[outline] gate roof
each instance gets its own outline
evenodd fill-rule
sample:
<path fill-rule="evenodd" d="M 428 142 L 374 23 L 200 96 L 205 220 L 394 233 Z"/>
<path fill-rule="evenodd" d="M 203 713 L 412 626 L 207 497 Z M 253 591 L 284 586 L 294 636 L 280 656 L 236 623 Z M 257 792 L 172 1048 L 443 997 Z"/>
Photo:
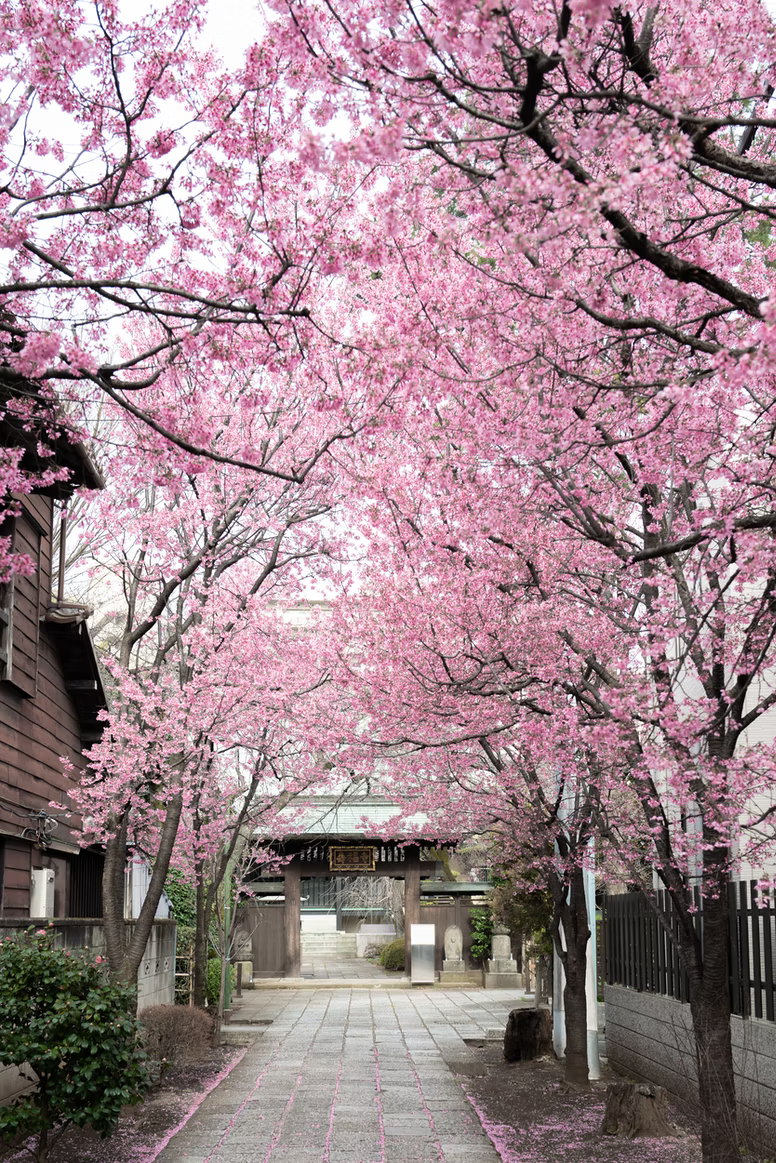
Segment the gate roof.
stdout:
<path fill-rule="evenodd" d="M 437 843 L 445 829 L 435 827 L 432 819 L 424 813 L 405 814 L 397 803 L 376 795 L 339 795 L 329 794 L 315 796 L 296 801 L 283 810 L 275 827 L 286 841 L 293 838 L 329 837 L 354 841 L 396 840 L 428 845 Z"/>

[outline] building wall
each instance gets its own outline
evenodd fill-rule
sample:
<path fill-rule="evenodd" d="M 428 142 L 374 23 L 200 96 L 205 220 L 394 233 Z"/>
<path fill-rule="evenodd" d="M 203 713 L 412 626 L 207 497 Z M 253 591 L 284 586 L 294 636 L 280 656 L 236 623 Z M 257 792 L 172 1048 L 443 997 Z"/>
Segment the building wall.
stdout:
<path fill-rule="evenodd" d="M 66 802 L 70 782 L 60 759 L 65 755 L 79 771 L 84 765 L 80 725 L 74 703 L 67 690 L 58 652 L 42 619 L 51 601 L 51 523 L 53 502 L 49 496 L 24 497 L 14 531 L 14 548 L 35 560 L 38 567 L 35 576 L 16 576 L 10 585 L 0 586 L 0 607 L 10 611 L 10 624 L 0 623 L 0 639 L 8 654 L 9 667 L 0 658 L 0 832 L 8 838 L 0 871 L 3 891 L 0 900 L 0 916 L 29 917 L 29 876 L 21 877 L 18 842 L 24 829 L 33 824 L 28 815 L 30 810 L 51 812 L 51 802 Z M 54 844 L 74 845 L 78 840 L 62 821 L 51 837 Z M 80 821 L 73 817 L 72 826 L 77 829 Z M 66 885 L 60 885 L 60 893 L 66 894 Z"/>
<path fill-rule="evenodd" d="M 697 1102 L 697 1077 L 690 1005 L 658 995 L 643 993 L 613 984 L 604 986 L 606 1047 L 610 1065 L 623 1076 L 662 1085 L 683 1102 Z M 732 1016 L 731 1027 L 740 1125 L 751 1138 L 770 1150 L 776 1147 L 776 1023 Z"/>
<path fill-rule="evenodd" d="M 78 770 L 83 768 L 80 728 L 74 705 L 65 688 L 65 682 L 56 648 L 48 641 L 45 626 L 41 626 L 37 691 L 33 696 L 27 696 L 12 682 L 0 681 L 0 786 L 4 796 L 21 807 L 50 810 L 51 800 L 62 802 L 71 782 L 64 772 L 60 757 L 67 756 Z M 19 817 L 0 809 L 0 825 L 6 831 L 18 832 L 21 826 Z M 61 827 L 55 838 L 71 839 Z"/>

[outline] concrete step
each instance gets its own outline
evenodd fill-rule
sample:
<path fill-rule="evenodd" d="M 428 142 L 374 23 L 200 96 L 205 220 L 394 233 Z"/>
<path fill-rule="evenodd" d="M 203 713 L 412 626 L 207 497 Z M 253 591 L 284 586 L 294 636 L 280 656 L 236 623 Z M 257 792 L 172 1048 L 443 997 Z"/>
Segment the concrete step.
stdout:
<path fill-rule="evenodd" d="M 301 950 L 303 958 L 307 956 L 336 955 L 355 958 L 357 950 L 356 934 L 343 933 L 330 933 L 326 934 L 302 933 L 301 938 Z"/>

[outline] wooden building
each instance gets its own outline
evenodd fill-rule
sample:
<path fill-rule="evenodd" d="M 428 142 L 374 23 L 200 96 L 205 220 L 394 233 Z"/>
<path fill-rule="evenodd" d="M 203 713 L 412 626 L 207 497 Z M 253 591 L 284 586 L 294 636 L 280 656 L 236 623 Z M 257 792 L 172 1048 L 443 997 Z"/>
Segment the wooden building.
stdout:
<path fill-rule="evenodd" d="M 98 713 L 106 704 L 98 663 L 86 624 L 88 609 L 63 602 L 61 585 L 58 600 L 52 596 L 54 521 L 59 519 L 59 505 L 78 488 L 102 488 L 102 480 L 83 446 L 62 437 L 54 442 L 54 461 L 70 471 L 67 480 L 18 498 L 19 514 L 0 526 L 1 534 L 12 537 L 14 551 L 32 558 L 36 569 L 30 577 L 18 573 L 0 589 L 0 917 L 12 919 L 34 916 L 99 918 L 102 914 L 101 883 L 102 855 L 80 849 L 77 834 L 79 821 L 51 808 L 51 802 L 67 804 L 69 781 L 60 758 L 67 757 L 78 770 L 84 767 L 83 749 L 99 740 L 102 728 Z M 6 414 L 0 420 L 0 447 L 24 447 L 22 467 L 33 472 L 52 463 L 39 461 L 37 433 L 25 431 Z M 20 385 L 0 373 L 0 406 Z"/>

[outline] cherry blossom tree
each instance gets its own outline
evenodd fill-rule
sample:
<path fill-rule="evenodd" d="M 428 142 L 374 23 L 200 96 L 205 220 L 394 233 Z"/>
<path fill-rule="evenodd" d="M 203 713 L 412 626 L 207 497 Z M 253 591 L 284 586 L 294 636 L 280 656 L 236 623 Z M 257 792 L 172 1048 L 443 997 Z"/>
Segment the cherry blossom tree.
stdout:
<path fill-rule="evenodd" d="M 678 0 L 658 8 L 590 4 L 477 6 L 455 2 L 423 9 L 396 3 L 376 22 L 359 2 L 288 8 L 287 36 L 303 39 L 331 99 L 346 105 L 355 127 L 352 143 L 317 142 L 321 159 L 358 150 L 392 168 L 387 214 L 418 372 L 404 418 L 403 446 L 417 446 L 411 483 L 390 481 L 401 538 L 424 537 L 431 564 L 449 554 L 512 593 L 517 624 L 534 608 L 547 658 L 532 674 L 549 684 L 553 670 L 577 708 L 591 755 L 626 754 L 622 785 L 641 813 L 605 826 L 608 838 L 632 853 L 650 845 L 654 866 L 678 910 L 682 957 L 690 977 L 700 1076 L 704 1159 L 728 1163 L 737 1157 L 726 957 L 727 881 L 744 849 L 770 845 L 771 748 L 752 734 L 773 709 L 773 320 L 770 271 L 774 173 L 769 162 L 774 25 L 759 3 L 700 7 Z M 704 948 L 693 918 L 692 890 L 699 881 L 703 892 Z M 488 669 L 512 681 L 513 656 L 494 655 Z M 395 165 L 403 149 L 415 158 Z"/>
<path fill-rule="evenodd" d="M 35 569 L 34 563 L 24 555 L 14 552 L 11 522 L 20 512 L 20 498 L 37 489 L 49 489 L 70 476 L 69 471 L 57 458 L 57 443 L 63 439 L 61 417 L 57 417 L 54 402 L 40 391 L 40 387 L 17 377 L 0 375 L 0 585 L 7 583 L 14 574 L 32 574 Z"/>
<path fill-rule="evenodd" d="M 360 726 L 352 733 L 344 761 L 357 770 L 375 770 L 383 788 L 410 818 L 422 811 L 453 843 L 474 835 L 491 835 L 499 863 L 525 891 L 548 887 L 553 901 L 552 937 L 565 972 L 566 1076 L 571 1083 L 584 1084 L 588 1080 L 586 970 L 590 925 L 584 891 L 584 870 L 591 865 L 593 839 L 604 853 L 598 825 L 619 793 L 621 753 L 607 755 L 607 771 L 602 771 L 603 749 L 591 766 L 587 741 L 580 729 L 580 708 L 569 694 L 570 679 L 576 676 L 575 660 L 565 661 L 561 650 L 536 649 L 537 637 L 547 633 L 544 610 L 527 604 L 517 611 L 511 587 L 450 549 L 451 527 L 439 554 L 425 541 L 426 521 L 419 511 L 407 536 L 371 536 L 368 565 L 352 598 L 339 607 L 330 670 L 343 691 L 347 717 Z M 406 488 L 423 509 L 414 479 Z"/>
<path fill-rule="evenodd" d="M 627 858 L 647 846 L 677 911 L 698 1049 L 705 1163 L 731 1163 L 737 1155 L 725 953 L 726 885 L 738 859 L 761 864 L 770 847 L 772 748 L 754 735 L 774 709 L 773 490 L 773 166 L 770 160 L 773 24 L 755 0 L 624 8 L 593 0 L 548 7 L 449 0 L 432 8 L 391 2 L 379 17 L 361 0 L 306 4 L 276 0 L 266 36 L 232 78 L 196 47 L 197 5 L 176 3 L 166 19 L 122 25 L 113 5 L 100 5 L 91 24 L 74 3 L 45 16 L 30 4 L 4 6 L 0 26 L 10 80 L 3 125 L 7 330 L 18 346 L 9 367 L 75 392 L 87 410 L 106 397 L 179 449 L 176 472 L 190 475 L 189 454 L 297 487 L 332 465 L 351 476 L 356 527 L 368 541 L 379 531 L 412 551 L 456 611 L 458 629 L 489 624 L 497 639 L 445 688 L 452 727 L 473 681 L 507 689 L 526 732 L 549 696 L 561 732 L 569 702 L 588 774 L 610 789 L 618 813 L 601 815 L 602 834 Z M 221 375 L 235 366 L 294 386 L 278 444 L 222 438 L 225 415 L 268 416 L 263 385 Z M 129 636 L 125 654 L 145 652 L 162 614 L 209 566 L 209 546 L 189 576 L 170 575 Z M 68 117 L 80 145 L 53 167 L 59 147 L 41 131 L 38 110 Z M 703 891 L 704 943 L 698 937 L 691 904 L 698 880 Z M 475 622 L 463 578 L 483 579 Z M 218 407 L 205 407 L 209 371 L 222 387 Z M 137 315 L 150 328 L 118 336 L 117 324 Z M 351 128 L 343 141 L 330 132 L 335 114 Z M 403 720 L 419 708 L 408 687 Z"/>
<path fill-rule="evenodd" d="M 104 900 L 106 939 L 112 972 L 133 981 L 147 939 L 173 853 L 198 875 L 221 844 L 227 861 L 242 826 L 270 812 L 309 780 L 309 754 L 290 726 L 295 701 L 316 691 L 322 676 L 305 643 L 280 617 L 284 604 L 295 599 L 311 560 L 331 549 L 321 522 L 337 499 L 330 479 L 297 483 L 190 457 L 115 409 L 102 417 L 117 446 L 104 494 L 83 512 L 81 531 L 91 558 L 87 563 L 95 600 L 113 614 L 100 633 L 112 682 L 109 724 L 102 742 L 90 751 L 91 773 L 72 791 L 91 837 L 105 844 Z M 216 449 L 231 449 L 238 440 L 283 446 L 277 409 L 261 417 L 225 418 Z M 130 847 L 150 859 L 154 869 L 141 913 L 129 935 L 124 922 L 124 872 Z M 295 749 L 293 770 L 287 762 L 289 747 Z M 135 458 L 125 451 L 134 440 Z"/>
<path fill-rule="evenodd" d="M 183 0 L 130 20 L 112 0 L 86 8 L 73 0 L 49 9 L 28 1 L 0 5 L 0 51 L 4 109 L 0 131 L 0 242 L 5 252 L 0 329 L 6 336 L 2 362 L 12 373 L 54 387 L 73 424 L 92 421 L 101 400 L 106 398 L 192 454 L 301 482 L 335 443 L 354 435 L 349 384 L 364 374 L 351 338 L 359 307 L 330 286 L 344 264 L 368 262 L 370 236 L 352 229 L 370 182 L 369 171 L 344 164 L 323 173 L 311 168 L 305 156 L 303 125 L 312 119 L 303 66 L 269 35 L 248 50 L 243 68 L 229 71 L 202 42 L 203 6 L 195 0 Z M 314 369 L 315 389 L 301 401 L 289 392 L 288 425 L 300 424 L 311 410 L 317 415 L 316 442 L 288 442 L 283 455 L 247 445 L 219 452 L 214 442 L 224 411 L 263 407 L 261 386 L 231 388 L 220 369 L 242 367 L 292 379 L 300 363 Z M 221 386 L 220 406 L 214 414 L 185 371 L 211 367 Z M 324 365 L 316 355 L 334 350 L 341 362 Z"/>

